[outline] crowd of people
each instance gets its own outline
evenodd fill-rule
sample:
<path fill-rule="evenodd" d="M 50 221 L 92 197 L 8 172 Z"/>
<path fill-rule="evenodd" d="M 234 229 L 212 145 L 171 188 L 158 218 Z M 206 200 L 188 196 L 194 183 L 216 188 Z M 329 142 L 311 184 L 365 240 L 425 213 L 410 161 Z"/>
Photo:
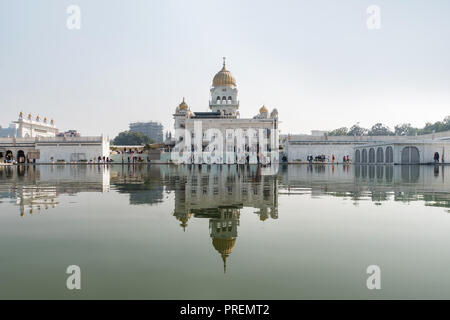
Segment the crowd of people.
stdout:
<path fill-rule="evenodd" d="M 336 158 L 334 154 L 331 156 L 331 160 L 330 162 L 330 158 L 323 154 L 322 155 L 314 156 L 311 155 L 307 156 L 307 161 L 311 164 L 314 162 L 324 162 L 339 163 L 337 162 L 336 162 Z M 351 161 L 349 155 L 343 156 L 342 163 L 346 164 L 351 163 Z"/>

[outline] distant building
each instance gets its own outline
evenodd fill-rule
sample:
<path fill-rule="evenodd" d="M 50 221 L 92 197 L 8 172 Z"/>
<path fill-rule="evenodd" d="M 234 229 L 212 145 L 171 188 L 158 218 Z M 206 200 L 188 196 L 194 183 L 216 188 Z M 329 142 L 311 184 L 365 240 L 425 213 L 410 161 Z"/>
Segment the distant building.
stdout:
<path fill-rule="evenodd" d="M 319 130 L 311 130 L 311 136 L 325 136 L 327 133 L 327 131 Z"/>
<path fill-rule="evenodd" d="M 58 137 L 80 137 L 80 133 L 77 132 L 77 130 L 68 130 L 68 131 L 58 133 L 58 134 L 55 135 Z"/>
<path fill-rule="evenodd" d="M 11 123 L 8 128 L 1 128 L 0 126 L 0 137 L 15 137 L 17 132 L 17 124 L 13 123 Z"/>
<path fill-rule="evenodd" d="M 163 126 L 162 124 L 158 122 L 151 121 L 149 122 L 140 122 L 130 123 L 129 126 L 130 132 L 139 132 L 144 134 L 151 138 L 155 143 L 159 143 L 163 142 Z"/>

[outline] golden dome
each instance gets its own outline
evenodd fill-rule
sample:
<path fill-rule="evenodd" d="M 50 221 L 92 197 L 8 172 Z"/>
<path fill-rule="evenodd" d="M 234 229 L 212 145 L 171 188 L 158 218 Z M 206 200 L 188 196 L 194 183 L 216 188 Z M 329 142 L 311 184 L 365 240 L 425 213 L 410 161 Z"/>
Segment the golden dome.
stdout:
<path fill-rule="evenodd" d="M 179 108 L 182 110 L 189 110 L 189 108 L 186 102 L 185 103 L 185 99 L 183 96 L 183 101 L 179 104 Z"/>
<path fill-rule="evenodd" d="M 214 87 L 223 86 L 236 86 L 236 81 L 234 77 L 231 73 L 231 72 L 226 69 L 225 63 L 225 59 L 224 57 L 223 68 L 214 76 L 213 81 L 213 85 Z"/>
<path fill-rule="evenodd" d="M 224 273 L 226 273 L 226 262 L 228 257 L 232 252 L 235 246 L 236 242 L 236 238 L 229 238 L 225 239 L 219 238 L 214 237 L 212 242 L 215 249 L 221 254 L 224 265 Z"/>
<path fill-rule="evenodd" d="M 47 117 L 44 117 L 44 121 L 46 124 L 48 120 Z"/>
<path fill-rule="evenodd" d="M 19 115 L 20 118 L 23 118 L 24 114 L 25 113 L 21 111 Z"/>
<path fill-rule="evenodd" d="M 259 112 L 262 113 L 267 113 L 268 111 L 267 107 L 264 105 L 260 108 Z"/>
<path fill-rule="evenodd" d="M 31 112 L 28 116 L 28 117 L 31 121 L 32 118 L 32 116 Z"/>
<path fill-rule="evenodd" d="M 39 114 L 36 118 L 37 121 L 40 121 L 40 117 Z"/>

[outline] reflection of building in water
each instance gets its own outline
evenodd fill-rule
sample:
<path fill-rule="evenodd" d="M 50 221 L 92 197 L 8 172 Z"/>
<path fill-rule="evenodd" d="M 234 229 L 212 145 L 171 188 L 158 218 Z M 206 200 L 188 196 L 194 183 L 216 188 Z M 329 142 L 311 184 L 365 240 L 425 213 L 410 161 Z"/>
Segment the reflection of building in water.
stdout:
<path fill-rule="evenodd" d="M 0 199 L 5 198 L 14 199 L 19 208 L 21 217 L 27 212 L 31 214 L 52 208 L 55 208 L 58 204 L 57 198 L 62 194 L 75 194 L 79 192 L 102 192 L 109 191 L 109 169 L 105 166 L 65 166 L 61 165 L 35 166 L 12 166 L 0 167 Z"/>
<path fill-rule="evenodd" d="M 164 166 L 150 166 L 139 164 L 133 165 L 127 164 L 129 165 L 115 166 L 111 167 L 111 183 L 118 192 L 129 194 L 129 198 L 130 204 L 136 205 L 149 204 L 155 204 L 163 201 L 164 185 L 164 181 L 161 180 L 161 169 Z"/>
<path fill-rule="evenodd" d="M 342 165 L 337 166 L 323 165 L 301 165 L 297 166 L 281 166 L 280 177 L 285 188 L 279 193 L 299 194 L 310 193 L 316 195 L 328 194 L 340 197 L 348 197 L 354 200 L 356 205 L 360 199 L 369 199 L 380 205 L 383 201 L 392 199 L 406 202 L 420 200 L 425 201 L 428 206 L 441 206 L 450 208 L 450 179 L 445 179 L 446 170 L 445 166 L 404 165 L 400 166 L 388 165 L 356 165 L 352 166 Z"/>
<path fill-rule="evenodd" d="M 16 203 L 20 208 L 20 215 L 23 217 L 26 211 L 30 214 L 37 212 L 41 212 L 41 210 L 47 210 L 50 208 L 55 208 L 58 203 L 56 199 L 58 195 L 55 187 L 24 186 L 18 186 L 15 192 L 16 196 Z"/>
<path fill-rule="evenodd" d="M 224 267 L 224 274 L 226 271 L 226 263 L 229 256 L 232 252 L 234 248 L 236 243 L 237 233 L 237 228 L 239 224 L 239 218 L 240 214 L 239 209 L 235 208 L 219 208 L 219 217 L 210 219 L 209 223 L 210 235 L 212 239 L 212 243 L 214 247 L 221 255 L 223 261 Z"/>
<path fill-rule="evenodd" d="M 175 206 L 174 215 L 180 222 L 181 227 L 186 230 L 190 218 L 209 218 L 209 228 L 213 246 L 220 254 L 224 263 L 224 271 L 226 271 L 226 263 L 236 244 L 241 209 L 245 207 L 256 208 L 259 219 L 263 221 L 269 218 L 278 219 L 278 186 L 276 176 L 261 176 L 258 167 L 242 166 L 212 166 L 202 165 L 183 170 L 181 181 L 175 189 Z"/>

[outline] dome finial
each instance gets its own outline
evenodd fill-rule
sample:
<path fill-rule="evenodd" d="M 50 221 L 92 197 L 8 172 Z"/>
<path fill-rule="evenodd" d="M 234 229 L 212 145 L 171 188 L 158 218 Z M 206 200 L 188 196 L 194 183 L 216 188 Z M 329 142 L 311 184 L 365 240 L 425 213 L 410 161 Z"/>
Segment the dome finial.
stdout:
<path fill-rule="evenodd" d="M 223 254 L 222 255 L 223 264 L 224 270 L 224 274 L 226 273 L 227 261 L 228 256 Z"/>
<path fill-rule="evenodd" d="M 223 57 L 223 67 L 225 70 L 226 62 L 226 57 Z"/>

